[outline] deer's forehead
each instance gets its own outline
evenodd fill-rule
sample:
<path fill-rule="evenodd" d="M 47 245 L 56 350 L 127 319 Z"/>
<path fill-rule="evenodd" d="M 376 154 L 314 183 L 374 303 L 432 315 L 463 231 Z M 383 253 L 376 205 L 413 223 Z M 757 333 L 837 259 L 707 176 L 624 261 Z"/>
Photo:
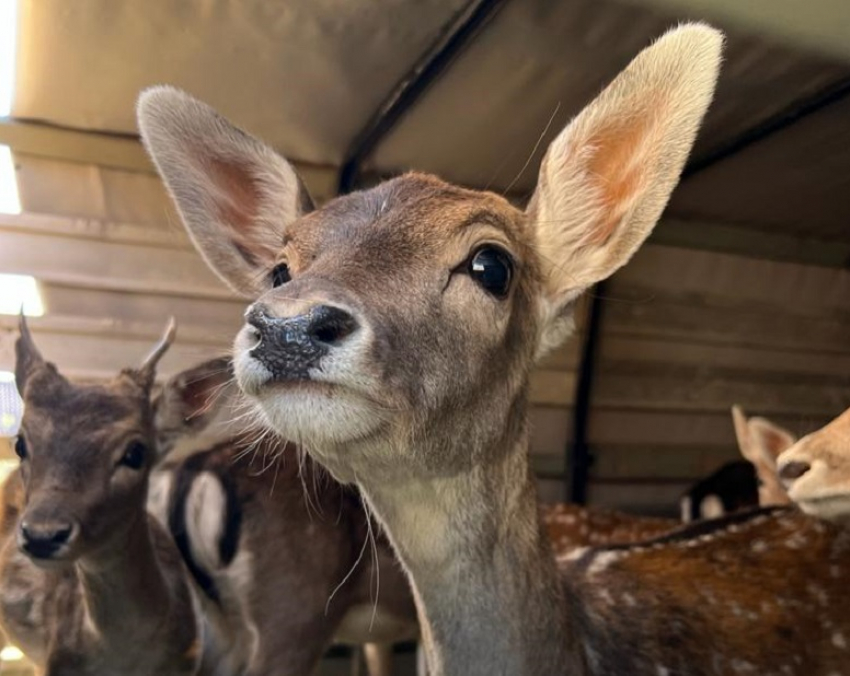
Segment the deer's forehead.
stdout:
<path fill-rule="evenodd" d="M 339 198 L 291 225 L 283 234 L 284 247 L 294 251 L 298 258 L 311 260 L 320 255 L 349 260 L 392 262 L 414 254 L 419 260 L 449 258 L 455 255 L 458 248 L 463 248 L 477 232 L 488 231 L 500 238 L 509 248 L 520 244 L 524 238 L 524 221 L 522 213 L 495 194 L 463 189 L 426 175 L 410 174 L 384 183 L 369 190 Z"/>
<path fill-rule="evenodd" d="M 36 390 L 27 397 L 24 419 L 27 433 L 32 436 L 44 438 L 60 436 L 69 443 L 84 440 L 87 445 L 95 445 L 140 428 L 144 425 L 144 411 L 135 401 L 116 395 L 106 388 L 97 386 L 89 387 L 66 386 L 45 390 Z"/>

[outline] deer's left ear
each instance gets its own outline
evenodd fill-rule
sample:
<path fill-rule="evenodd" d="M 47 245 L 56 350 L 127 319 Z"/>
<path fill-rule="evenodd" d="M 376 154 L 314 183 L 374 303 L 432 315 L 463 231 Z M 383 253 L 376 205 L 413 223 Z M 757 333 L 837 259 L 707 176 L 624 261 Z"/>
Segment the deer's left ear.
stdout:
<path fill-rule="evenodd" d="M 21 313 L 19 324 L 20 335 L 15 344 L 16 357 L 15 374 L 16 385 L 20 396 L 24 397 L 24 391 L 27 380 L 34 372 L 46 364 L 44 359 L 35 345 L 24 315 Z"/>
<path fill-rule="evenodd" d="M 537 188 L 527 210 L 536 236 L 547 285 L 541 353 L 563 341 L 570 323 L 567 310 L 579 293 L 625 264 L 652 230 L 674 189 L 703 117 L 711 101 L 719 69 L 723 39 L 721 32 L 704 25 L 692 23 L 670 31 L 643 52 L 588 106 L 560 134 L 549 148 L 541 166 Z"/>
<path fill-rule="evenodd" d="M 142 140 L 174 200 L 192 240 L 211 268 L 237 293 L 254 299 L 271 286 L 269 275 L 281 246 L 285 226 L 302 214 L 313 210 L 313 202 L 292 166 L 267 146 L 233 125 L 210 107 L 185 93 L 170 87 L 154 87 L 141 93 L 137 108 L 138 122 Z"/>

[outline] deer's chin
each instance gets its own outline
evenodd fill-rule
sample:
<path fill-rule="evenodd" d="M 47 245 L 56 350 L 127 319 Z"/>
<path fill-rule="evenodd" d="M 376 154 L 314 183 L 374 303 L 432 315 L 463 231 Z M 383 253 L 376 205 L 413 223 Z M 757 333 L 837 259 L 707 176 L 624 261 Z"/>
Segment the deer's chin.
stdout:
<path fill-rule="evenodd" d="M 792 489 L 789 494 L 802 511 L 809 515 L 830 521 L 844 523 L 850 522 L 850 491 L 841 491 L 835 490 L 809 494 L 798 491 L 797 495 Z"/>
<path fill-rule="evenodd" d="M 292 382 L 269 381 L 260 388 L 245 391 L 254 402 L 268 426 L 283 437 L 311 450 L 319 448 L 338 447 L 372 436 L 386 422 L 378 407 L 366 398 L 342 386 L 309 380 Z"/>

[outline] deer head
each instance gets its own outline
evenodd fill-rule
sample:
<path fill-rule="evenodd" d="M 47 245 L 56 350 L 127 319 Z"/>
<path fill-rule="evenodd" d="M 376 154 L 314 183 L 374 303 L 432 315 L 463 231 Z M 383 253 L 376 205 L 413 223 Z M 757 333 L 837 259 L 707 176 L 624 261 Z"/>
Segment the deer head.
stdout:
<path fill-rule="evenodd" d="M 41 356 L 22 316 L 16 350 L 16 383 L 25 406 L 20 432 L 15 443 L 25 495 L 17 536 L 19 547 L 35 561 L 43 563 L 74 561 L 97 552 L 124 532 L 138 519 L 143 519 L 148 472 L 154 459 L 153 412 L 149 400 L 157 363 L 173 340 L 175 325 L 171 321 L 163 339 L 139 368 L 124 370 L 108 384 L 83 385 L 70 382 Z"/>
<path fill-rule="evenodd" d="M 779 456 L 777 461 L 778 475 L 789 496 L 804 512 L 832 521 L 850 523 L 850 408 L 841 415 L 821 429 L 802 438 Z"/>
<path fill-rule="evenodd" d="M 721 34 L 703 25 L 690 25 L 670 32 L 643 53 L 554 140 L 543 161 L 536 192 L 524 212 L 494 193 L 463 189 L 423 174 L 408 174 L 314 208 L 292 166 L 265 145 L 235 127 L 205 105 L 176 90 L 162 86 L 142 93 L 137 110 L 143 139 L 177 205 L 194 242 L 215 271 L 236 291 L 254 300 L 233 348 L 236 379 L 275 430 L 310 449 L 339 478 L 387 481 L 413 475 L 426 479 L 458 474 L 500 460 L 504 440 L 522 430 L 528 375 L 535 361 L 569 335 L 575 300 L 584 290 L 624 265 L 652 230 L 675 185 L 712 94 L 720 60 Z"/>
<path fill-rule="evenodd" d="M 768 420 L 761 417 L 747 417 L 738 405 L 732 407 L 733 422 L 740 451 L 744 458 L 754 465 L 759 484 L 759 504 L 763 506 L 778 504 L 788 504 L 790 500 L 777 474 L 777 459 L 781 453 L 793 445 L 796 439 L 791 433 Z"/>

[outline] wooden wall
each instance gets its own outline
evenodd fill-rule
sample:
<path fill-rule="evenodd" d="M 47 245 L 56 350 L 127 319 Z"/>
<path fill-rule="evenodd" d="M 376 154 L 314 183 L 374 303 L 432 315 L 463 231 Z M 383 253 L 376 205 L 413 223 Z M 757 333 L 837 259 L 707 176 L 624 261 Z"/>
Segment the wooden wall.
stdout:
<path fill-rule="evenodd" d="M 738 458 L 729 408 L 737 402 L 747 413 L 764 415 L 798 434 L 815 429 L 850 405 L 850 276 L 849 271 L 770 261 L 649 244 L 608 283 L 605 293 L 599 359 L 596 366 L 589 437 L 595 456 L 590 493 L 591 502 L 646 511 L 672 510 L 686 485 L 727 460 Z"/>

